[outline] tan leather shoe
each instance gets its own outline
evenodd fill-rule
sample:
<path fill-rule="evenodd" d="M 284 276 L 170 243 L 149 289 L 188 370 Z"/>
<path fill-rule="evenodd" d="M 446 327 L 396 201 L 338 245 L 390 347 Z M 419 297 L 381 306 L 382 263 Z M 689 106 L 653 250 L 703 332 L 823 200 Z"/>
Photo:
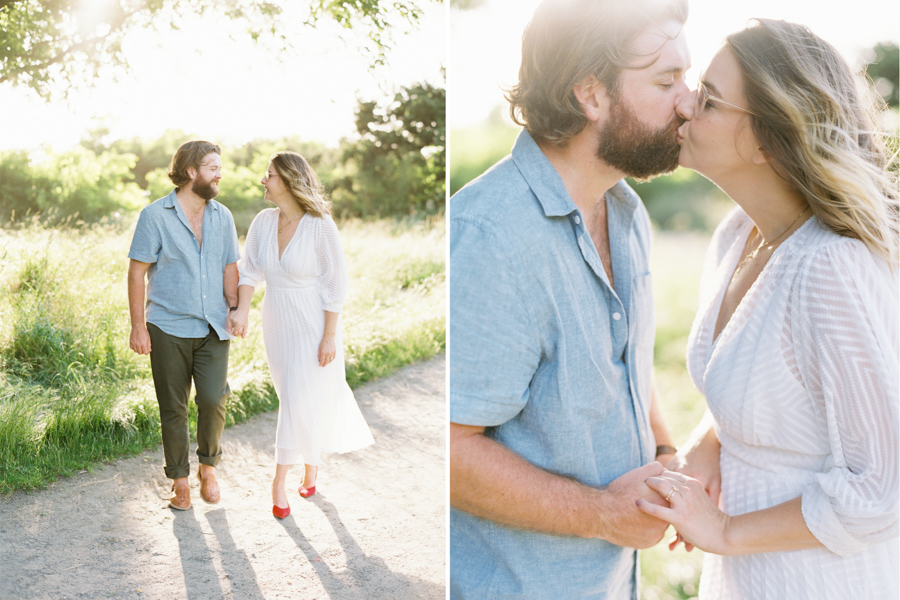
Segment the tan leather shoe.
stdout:
<path fill-rule="evenodd" d="M 190 486 L 188 482 L 181 485 L 176 485 L 173 481 L 172 490 L 172 494 L 169 501 L 169 507 L 174 508 L 172 509 L 185 511 L 191 508 L 190 491 Z"/>
<path fill-rule="evenodd" d="M 220 500 L 220 493 L 215 474 L 210 474 L 205 477 L 201 477 L 201 471 L 198 466 L 197 477 L 201 484 L 200 491 L 201 496 L 204 501 L 209 504 L 217 504 Z"/>

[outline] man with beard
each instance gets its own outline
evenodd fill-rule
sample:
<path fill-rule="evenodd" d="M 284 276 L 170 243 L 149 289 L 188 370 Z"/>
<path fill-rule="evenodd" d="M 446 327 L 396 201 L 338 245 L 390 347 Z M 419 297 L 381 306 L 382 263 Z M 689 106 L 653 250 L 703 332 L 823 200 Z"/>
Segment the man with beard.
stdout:
<path fill-rule="evenodd" d="M 646 210 L 622 178 L 627 175 L 644 178 L 675 169 L 678 157 L 676 99 L 689 91 L 683 80 L 690 61 L 682 29 L 687 17 L 686 0 L 547 0 L 538 8 L 524 34 L 519 82 L 508 94 L 513 118 L 524 127 L 510 154 L 450 200 L 450 388 L 451 598 L 637 598 L 638 549 L 654 545 L 664 535 L 666 524 L 637 511 L 637 498 L 667 505 L 644 481 L 660 472 L 675 451 L 658 409 L 652 378 L 654 319 L 650 272 L 650 224 Z"/>
<path fill-rule="evenodd" d="M 214 200 L 223 173 L 219 146 L 203 141 L 188 141 L 180 146 L 173 157 L 167 175 L 176 187 L 172 192 L 141 210 L 129 253 L 128 290 L 131 321 L 130 348 L 139 354 L 149 354 L 160 414 L 166 476 L 174 481 L 169 506 L 180 511 L 191 507 L 188 414 L 191 385 L 193 380 L 197 410 L 197 452 L 199 463 L 197 474 L 202 500 L 215 505 L 220 498 L 215 469 L 222 455 L 221 440 L 225 419 L 225 403 L 230 392 L 227 377 L 229 343 L 232 335 L 229 313 L 237 308 L 239 246 L 231 211 Z"/>

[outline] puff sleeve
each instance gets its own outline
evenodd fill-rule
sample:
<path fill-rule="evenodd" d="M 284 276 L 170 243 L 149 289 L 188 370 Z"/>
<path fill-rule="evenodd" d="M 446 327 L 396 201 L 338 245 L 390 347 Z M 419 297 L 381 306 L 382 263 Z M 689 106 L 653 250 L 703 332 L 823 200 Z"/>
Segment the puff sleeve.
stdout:
<path fill-rule="evenodd" d="M 317 284 L 317 290 L 322 300 L 325 311 L 338 313 L 342 312 L 342 305 L 347 295 L 349 287 L 349 280 L 346 262 L 336 224 L 330 216 L 325 216 L 319 225 L 316 242 L 316 252 L 319 271 L 319 278 Z"/>
<path fill-rule="evenodd" d="M 238 265 L 240 276 L 239 281 L 239 285 L 249 285 L 255 288 L 265 279 L 265 274 L 260 267 L 261 237 L 261 233 L 266 211 L 262 211 L 256 215 L 250 226 L 245 243 L 244 255 Z"/>
<path fill-rule="evenodd" d="M 870 544 L 898 537 L 898 351 L 898 304 L 897 281 L 888 266 L 871 255 L 860 241 L 847 239 L 820 249 L 807 261 L 792 294 L 792 331 L 799 374 L 811 398 L 826 417 L 831 454 L 824 468 L 802 494 L 802 512 L 807 526 L 814 536 L 836 555 L 848 556 Z"/>

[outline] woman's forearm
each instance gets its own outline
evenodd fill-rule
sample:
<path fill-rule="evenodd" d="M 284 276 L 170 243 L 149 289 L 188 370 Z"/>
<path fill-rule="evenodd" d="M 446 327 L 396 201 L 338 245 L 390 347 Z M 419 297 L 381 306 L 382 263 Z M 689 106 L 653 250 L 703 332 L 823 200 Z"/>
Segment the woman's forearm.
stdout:
<path fill-rule="evenodd" d="M 325 324 L 323 337 L 329 337 L 333 338 L 336 334 L 338 321 L 340 313 L 328 311 L 324 311 L 325 319 Z"/>
<path fill-rule="evenodd" d="M 807 527 L 801 511 L 801 496 L 769 508 L 740 515 L 729 517 L 724 531 L 725 551 L 722 553 L 730 555 L 799 550 L 822 547 L 824 545 L 816 539 Z"/>

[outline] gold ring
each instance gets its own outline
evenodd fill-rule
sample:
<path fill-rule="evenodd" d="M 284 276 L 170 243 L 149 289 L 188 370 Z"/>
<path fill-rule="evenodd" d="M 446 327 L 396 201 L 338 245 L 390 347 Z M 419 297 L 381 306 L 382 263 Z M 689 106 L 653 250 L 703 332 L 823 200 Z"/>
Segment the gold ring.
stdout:
<path fill-rule="evenodd" d="M 673 486 L 669 493 L 665 497 L 666 502 L 670 502 L 672 497 L 675 496 L 673 495 L 679 491 Z"/>

